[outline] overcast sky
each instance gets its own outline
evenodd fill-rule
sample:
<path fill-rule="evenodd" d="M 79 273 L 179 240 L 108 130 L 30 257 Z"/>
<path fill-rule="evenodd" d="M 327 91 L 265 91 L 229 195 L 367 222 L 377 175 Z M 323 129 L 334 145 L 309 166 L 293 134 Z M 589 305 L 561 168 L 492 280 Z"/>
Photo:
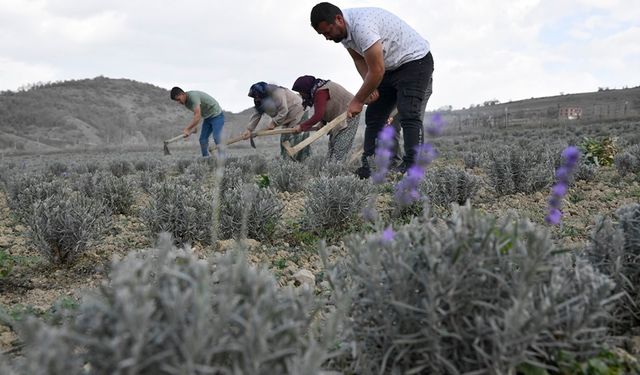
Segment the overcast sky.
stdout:
<path fill-rule="evenodd" d="M 0 90 L 14 90 L 30 82 L 90 78 L 101 75 L 113 78 L 126 78 L 154 84 L 169 89 L 173 86 L 206 91 L 217 99 L 225 110 L 237 112 L 253 105 L 247 94 L 250 84 L 261 80 L 289 87 L 299 75 L 309 74 L 338 82 L 354 93 L 362 82 L 346 50 L 339 44 L 325 40 L 309 26 L 309 11 L 317 1 L 287 0 L 0 0 Z M 460 108 L 492 99 L 506 101 L 568 93 L 594 91 L 599 87 L 623 88 L 640 85 L 640 3 L 636 0 L 400 0 L 377 1 L 341 0 L 334 3 L 342 8 L 372 6 L 384 7 L 400 16 L 430 42 L 435 61 L 434 92 L 427 108 L 432 110 L 447 105 Z"/>

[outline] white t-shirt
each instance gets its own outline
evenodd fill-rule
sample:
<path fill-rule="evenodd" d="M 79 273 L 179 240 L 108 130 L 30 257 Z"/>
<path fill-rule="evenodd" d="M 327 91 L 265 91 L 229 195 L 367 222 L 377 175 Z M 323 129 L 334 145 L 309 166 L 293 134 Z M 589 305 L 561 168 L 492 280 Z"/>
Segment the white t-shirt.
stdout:
<path fill-rule="evenodd" d="M 368 8 L 351 8 L 342 10 L 347 26 L 347 36 L 341 43 L 347 48 L 351 48 L 359 54 L 364 56 L 364 52 L 380 39 L 382 45 L 385 70 L 393 70 L 408 62 L 423 58 L 430 50 L 429 42 L 404 21 L 392 13 L 380 8 L 366 7 Z"/>

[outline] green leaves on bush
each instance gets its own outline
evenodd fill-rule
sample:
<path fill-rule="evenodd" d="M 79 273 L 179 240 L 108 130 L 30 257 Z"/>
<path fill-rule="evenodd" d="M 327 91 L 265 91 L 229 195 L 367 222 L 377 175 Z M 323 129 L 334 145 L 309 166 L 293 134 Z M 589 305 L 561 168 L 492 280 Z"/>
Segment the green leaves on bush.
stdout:
<path fill-rule="evenodd" d="M 617 147 L 615 141 L 612 137 L 606 137 L 600 140 L 594 138 L 584 137 L 579 147 L 587 162 L 593 164 L 600 166 L 605 166 L 612 165 L 617 151 Z"/>

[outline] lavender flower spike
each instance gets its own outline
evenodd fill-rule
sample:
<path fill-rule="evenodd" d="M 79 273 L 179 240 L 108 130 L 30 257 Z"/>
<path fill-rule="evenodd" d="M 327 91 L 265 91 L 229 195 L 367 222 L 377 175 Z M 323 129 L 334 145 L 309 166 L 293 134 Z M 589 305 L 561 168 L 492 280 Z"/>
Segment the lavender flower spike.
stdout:
<path fill-rule="evenodd" d="M 442 134 L 445 123 L 440 113 L 435 113 L 431 118 L 432 125 L 426 128 L 426 132 L 431 136 L 438 136 Z"/>
<path fill-rule="evenodd" d="M 385 243 L 391 242 L 393 241 L 395 234 L 395 233 L 390 225 L 383 231 L 382 236 L 381 238 L 382 242 L 387 242 Z"/>
<path fill-rule="evenodd" d="M 559 224 L 561 221 L 562 213 L 560 209 L 563 197 L 566 195 L 571 178 L 578 164 L 580 156 L 580 151 L 574 146 L 569 146 L 562 151 L 563 164 L 556 170 L 556 183 L 552 186 L 551 194 L 548 200 L 548 213 L 545 218 L 545 220 L 548 224 L 555 225 Z"/>
<path fill-rule="evenodd" d="M 374 184 L 382 184 L 384 181 L 389 168 L 391 156 L 392 156 L 392 150 L 394 143 L 395 129 L 391 126 L 386 126 L 378 133 L 375 161 L 376 171 L 372 176 L 372 180 Z"/>

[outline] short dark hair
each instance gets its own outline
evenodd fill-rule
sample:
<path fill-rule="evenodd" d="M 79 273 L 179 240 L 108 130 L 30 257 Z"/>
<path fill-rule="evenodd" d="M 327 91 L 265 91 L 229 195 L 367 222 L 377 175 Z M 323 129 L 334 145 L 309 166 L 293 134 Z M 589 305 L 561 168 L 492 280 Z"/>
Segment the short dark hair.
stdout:
<path fill-rule="evenodd" d="M 170 98 L 173 100 L 176 100 L 177 96 L 185 92 L 180 88 L 178 87 L 173 87 L 171 90 L 170 94 Z"/>
<path fill-rule="evenodd" d="M 322 2 L 315 5 L 312 9 L 310 18 L 312 27 L 317 30 L 318 27 L 321 22 L 326 22 L 329 24 L 333 24 L 337 15 L 341 15 L 342 17 L 342 12 L 340 8 L 328 2 Z"/>

